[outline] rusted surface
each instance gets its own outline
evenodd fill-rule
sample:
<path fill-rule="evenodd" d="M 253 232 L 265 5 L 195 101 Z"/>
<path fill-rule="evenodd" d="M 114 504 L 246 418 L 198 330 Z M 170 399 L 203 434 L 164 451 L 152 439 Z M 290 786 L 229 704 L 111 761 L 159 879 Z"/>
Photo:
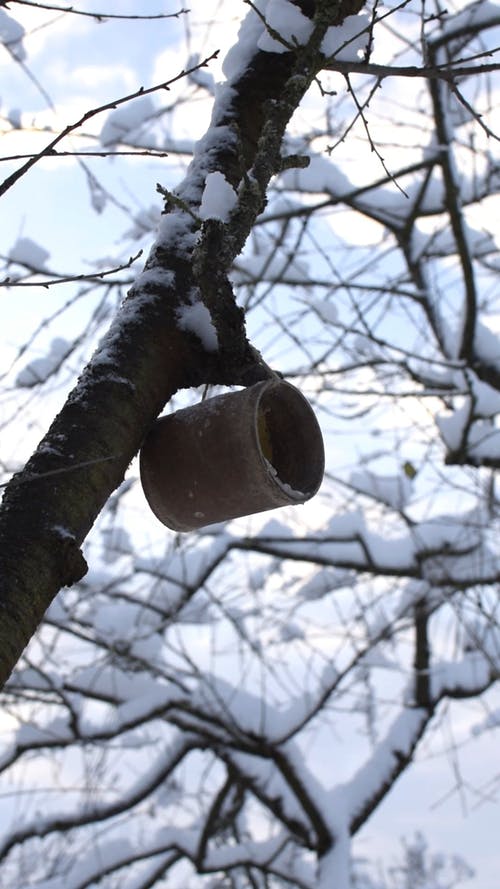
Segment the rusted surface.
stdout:
<path fill-rule="evenodd" d="M 152 512 L 167 526 L 178 531 L 188 531 L 213 523 L 292 504 L 304 503 L 316 493 L 321 483 L 324 469 L 324 449 L 319 425 L 309 404 L 296 388 L 285 382 L 272 380 L 214 398 L 157 420 L 141 449 L 141 481 Z"/>

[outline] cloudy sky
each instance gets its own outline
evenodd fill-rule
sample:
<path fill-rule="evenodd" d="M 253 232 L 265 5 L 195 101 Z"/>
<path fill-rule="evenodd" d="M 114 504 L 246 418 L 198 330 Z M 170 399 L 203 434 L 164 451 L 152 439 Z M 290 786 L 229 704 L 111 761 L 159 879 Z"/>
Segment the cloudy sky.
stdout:
<path fill-rule="evenodd" d="M 176 77 L 193 56 L 203 58 L 221 50 L 208 69 L 216 81 L 222 77 L 221 64 L 247 8 L 241 1 L 191 0 L 189 16 L 148 22 L 110 21 L 99 24 L 94 19 L 18 7 L 14 3 L 8 14 L 24 26 L 23 51 L 17 46 L 14 59 L 4 48 L 0 54 L 2 156 L 26 154 L 42 149 L 52 132 L 79 119 L 88 109 Z M 121 236 L 131 228 L 131 220 L 160 207 L 155 183 L 173 187 L 188 163 L 186 154 L 172 152 L 168 158 L 88 159 L 86 173 L 73 158 L 46 158 L 3 196 L 0 220 L 0 255 L 9 256 L 20 239 L 27 239 L 47 252 L 41 257 L 46 267 L 58 275 L 88 272 L 96 257 L 118 263 L 130 256 L 129 243 L 124 249 Z M 399 837 L 409 837 L 417 827 L 423 830 L 434 851 L 463 854 L 477 871 L 473 889 L 498 889 L 498 785 L 494 785 L 499 753 L 491 733 L 462 743 L 458 752 L 448 719 L 443 715 L 442 752 L 423 745 L 417 767 L 404 776 L 356 841 L 358 853 L 388 861 L 399 855 Z M 71 295 L 71 284 L 59 289 L 8 290 L 0 292 L 4 370 L 20 345 L 49 312 L 56 312 Z M 156 125 L 158 150 L 167 130 L 188 147 L 201 136 L 209 120 L 211 102 L 208 91 L 184 80 L 172 85 L 169 97 L 173 107 Z M 180 8 L 170 0 L 150 0 L 145 4 L 130 0 L 81 0 L 77 8 L 86 12 L 110 6 L 123 14 L 135 14 L 138 7 L 152 15 Z M 49 334 L 43 331 L 30 348 L 31 360 L 46 353 L 48 338 L 73 336 L 89 306 L 62 313 Z M 110 115 L 108 111 L 90 120 L 64 144 L 68 150 L 100 150 L 102 132 Z M 14 170 L 21 161 L 3 161 L 2 178 Z M 465 800 L 460 793 L 458 767 L 463 783 L 474 787 Z M 345 161 L 349 175 L 354 175 L 357 149 Z M 367 153 L 364 157 L 365 173 L 370 175 L 376 160 Z M 467 704 L 460 704 L 461 718 L 470 726 Z M 160 100 L 153 94 L 149 112 L 153 114 Z"/>

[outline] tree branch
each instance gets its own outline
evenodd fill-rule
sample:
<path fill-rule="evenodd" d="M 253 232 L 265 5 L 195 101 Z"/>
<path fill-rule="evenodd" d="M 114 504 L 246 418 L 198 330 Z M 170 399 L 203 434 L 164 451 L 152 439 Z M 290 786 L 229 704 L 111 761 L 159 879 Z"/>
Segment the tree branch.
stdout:
<path fill-rule="evenodd" d="M 124 97 L 109 102 L 88 111 L 74 123 L 68 125 L 38 153 L 30 157 L 28 161 L 6 178 L 0 185 L 0 197 L 4 194 L 30 169 L 43 158 L 52 154 L 55 147 L 68 135 L 79 128 L 90 119 L 98 114 L 108 110 L 113 110 L 119 106 L 137 98 L 162 90 L 168 90 L 171 85 L 195 71 L 208 65 L 211 60 L 217 57 L 218 50 L 199 63 L 181 72 L 173 78 L 149 88 L 140 88 L 136 91 Z"/>
<path fill-rule="evenodd" d="M 90 17 L 100 22 L 110 19 L 129 20 L 155 20 L 160 19 L 177 18 L 189 11 L 183 8 L 175 13 L 160 13 L 151 15 L 145 14 L 138 14 L 134 15 L 105 13 L 77 10 L 72 6 L 62 6 L 40 2 L 36 0 L 9 0 L 10 3 L 15 3 L 18 5 L 32 7 L 44 10 Z"/>
<path fill-rule="evenodd" d="M 243 314 L 236 306 L 227 274 L 231 261 L 241 249 L 263 204 L 270 179 L 281 167 L 281 146 L 287 123 L 325 60 L 318 49 L 330 23 L 337 23 L 362 4 L 348 0 L 342 5 L 325 0 L 318 5 L 310 41 L 293 52 L 276 55 L 255 49 L 246 66 L 217 97 L 208 134 L 199 146 L 178 193 L 179 206 L 167 206 L 158 237 L 146 264 L 109 331 L 23 473 L 14 476 L 5 491 L 0 518 L 0 606 L 3 616 L 0 628 L 0 683 L 4 682 L 59 588 L 81 579 L 87 568 L 79 548 L 110 494 L 117 488 L 155 417 L 178 389 L 209 382 L 249 384 L 270 375 L 246 339 Z M 227 227 L 209 219 L 200 232 L 197 220 L 207 174 L 220 170 L 239 196 Z M 196 334 L 179 326 L 179 310 L 201 301 L 217 329 L 218 349 L 208 352 Z M 67 134 L 98 112 L 115 106 L 115 101 L 86 113 L 3 183 L 2 194 Z M 189 71 L 165 83 L 121 99 L 119 103 L 170 85 Z M 210 253 L 216 240 L 220 262 L 216 270 Z M 225 311 L 219 312 L 218 291 L 224 300 Z"/>

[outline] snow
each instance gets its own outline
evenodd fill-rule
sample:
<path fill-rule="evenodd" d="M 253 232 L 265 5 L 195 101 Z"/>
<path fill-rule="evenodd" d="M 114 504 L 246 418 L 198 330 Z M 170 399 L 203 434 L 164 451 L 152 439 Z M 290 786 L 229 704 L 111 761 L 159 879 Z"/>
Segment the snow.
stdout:
<path fill-rule="evenodd" d="M 104 528 L 101 533 L 105 542 L 105 546 L 102 558 L 105 563 L 111 564 L 124 555 L 129 555 L 133 549 L 130 537 L 126 529 L 115 525 L 111 528 Z"/>
<path fill-rule="evenodd" d="M 312 297 L 308 299 L 308 303 L 314 310 L 321 320 L 326 324 L 336 324 L 338 321 L 338 312 L 336 306 L 330 302 Z"/>
<path fill-rule="evenodd" d="M 276 835 L 260 842 L 247 839 L 244 843 L 232 845 L 226 844 L 220 846 L 212 845 L 207 854 L 210 870 L 219 870 L 225 868 L 233 868 L 240 864 L 246 867 L 249 861 L 258 865 L 269 866 L 269 862 L 273 862 L 273 869 L 277 867 L 277 860 L 280 852 L 287 843 L 287 837 L 284 832 L 280 832 Z M 195 858 L 195 850 L 193 849 L 192 857 Z"/>
<path fill-rule="evenodd" d="M 442 517 L 418 524 L 412 531 L 420 555 L 429 551 L 456 551 L 462 549 L 476 547 L 481 544 L 482 537 L 480 529 L 480 524 L 477 520 L 477 516 L 464 514 L 456 517 Z"/>
<path fill-rule="evenodd" d="M 142 209 L 132 216 L 133 224 L 130 228 L 125 231 L 123 235 L 124 238 L 130 238 L 137 240 L 145 235 L 155 231 L 159 223 L 161 216 L 160 207 L 156 204 L 152 204 L 147 208 Z"/>
<path fill-rule="evenodd" d="M 334 571 L 319 574 L 301 588 L 301 598 L 310 599 L 320 597 L 335 589 L 349 586 L 352 580 L 349 572 L 339 571 L 342 567 L 397 575 L 406 573 L 412 576 L 423 576 L 436 584 L 448 582 L 493 582 L 497 574 L 496 557 L 478 531 L 478 516 L 474 514 L 463 514 L 459 516 L 424 522 L 410 526 L 408 533 L 397 536 L 377 533 L 366 528 L 362 512 L 341 515 L 334 518 L 323 533 L 307 540 L 296 538 L 285 541 L 282 534 L 273 540 L 272 533 L 264 538 L 273 553 L 336 566 Z"/>
<path fill-rule="evenodd" d="M 323 562 L 329 564 L 336 564 L 340 566 L 357 567 L 361 568 L 366 567 L 366 557 L 362 545 L 355 541 L 339 542 L 322 541 L 320 538 L 316 541 L 302 541 L 298 539 L 286 543 L 278 542 L 273 543 L 272 551 L 285 556 L 289 554 L 293 557 L 302 558 L 306 560 Z"/>
<path fill-rule="evenodd" d="M 451 451 L 457 451 L 461 445 L 463 438 L 465 429 L 470 419 L 470 404 L 466 401 L 462 406 L 453 412 L 446 414 L 438 414 L 436 417 L 436 422 L 442 438 L 446 446 Z"/>
<path fill-rule="evenodd" d="M 180 307 L 176 312 L 177 322 L 179 329 L 195 334 L 202 343 L 206 351 L 213 352 L 218 349 L 218 339 L 217 332 L 208 309 L 200 300 L 191 304 Z"/>
<path fill-rule="evenodd" d="M 132 864 L 133 860 L 151 857 L 154 864 L 152 871 L 156 871 L 163 852 L 166 870 L 171 858 L 171 852 L 164 853 L 170 843 L 194 857 L 195 851 L 195 842 L 198 834 L 186 828 L 181 830 L 165 827 L 155 829 L 152 825 L 148 825 L 147 835 L 137 837 L 132 834 L 117 838 L 102 832 L 87 849 L 84 856 L 78 855 L 69 869 L 65 869 L 63 875 L 58 875 L 32 885 L 38 889 L 84 889 L 102 884 L 102 876 L 105 871 L 113 872 L 127 867 L 127 878 L 123 877 L 119 885 L 130 887 L 144 885 L 143 879 L 148 869 L 135 872 Z M 135 875 L 138 880 L 128 878 Z M 188 843 L 191 835 L 192 841 Z"/>
<path fill-rule="evenodd" d="M 16 733 L 16 741 L 18 745 L 28 747 L 41 745 L 45 743 L 51 744 L 57 741 L 63 742 L 69 740 L 73 737 L 73 731 L 68 725 L 66 720 L 62 718 L 56 718 L 44 727 L 27 723 L 19 727 Z"/>
<path fill-rule="evenodd" d="M 498 333 L 494 332 L 480 321 L 476 321 L 474 340 L 474 349 L 479 359 L 500 370 L 500 345 Z"/>
<path fill-rule="evenodd" d="M 490 385 L 480 380 L 473 376 L 470 381 L 473 400 L 474 414 L 477 417 L 493 417 L 500 412 L 500 393 Z"/>
<path fill-rule="evenodd" d="M 121 640 L 132 639 L 147 628 L 147 617 L 141 617 L 141 625 L 139 630 L 136 603 L 118 602 L 110 599 L 109 603 L 96 608 L 93 617 L 95 625 L 99 627 L 99 631 L 109 639 L 117 639 Z M 116 550 L 111 549 L 111 557 L 108 557 L 108 551 L 104 551 L 104 558 L 107 563 L 111 562 Z"/>
<path fill-rule="evenodd" d="M 291 820 L 295 819 L 299 824 L 303 819 L 304 815 L 302 806 L 296 796 L 291 792 L 290 787 L 272 761 L 267 760 L 265 756 L 259 757 L 241 752 L 232 755 L 231 759 L 243 773 L 249 776 L 253 786 L 266 797 L 270 798 L 279 799 L 285 815 Z M 276 719 L 279 719 L 279 714 L 274 714 Z"/>
<path fill-rule="evenodd" d="M 396 717 L 384 736 L 376 746 L 367 762 L 359 768 L 350 781 L 334 790 L 333 797 L 339 796 L 339 802 L 345 806 L 345 816 L 347 823 L 351 823 L 363 808 L 367 800 L 371 799 L 390 777 L 393 772 L 398 766 L 400 756 L 407 756 L 411 751 L 430 716 L 423 708 L 406 708 Z"/>
<path fill-rule="evenodd" d="M 354 587 L 356 580 L 354 572 L 336 569 L 324 568 L 319 571 L 311 578 L 306 581 L 298 590 L 297 595 L 305 600 L 310 601 L 322 598 L 333 591 L 347 587 Z"/>
<path fill-rule="evenodd" d="M 284 43 L 272 37 L 268 30 L 264 30 L 257 43 L 258 48 L 262 51 L 281 54 L 288 51 L 290 46 L 305 44 L 311 35 L 313 28 L 313 24 L 311 20 L 302 14 L 300 10 L 288 0 L 268 0 L 265 10 L 265 17 L 268 26 L 279 34 Z"/>
<path fill-rule="evenodd" d="M 202 591 L 199 591 L 196 597 L 188 601 L 178 614 L 177 619 L 181 624 L 194 624 L 206 626 L 212 621 L 212 603 Z"/>
<path fill-rule="evenodd" d="M 453 452 L 462 448 L 467 451 L 468 457 L 478 461 L 497 460 L 500 456 L 500 429 L 494 424 L 494 418 L 500 413 L 500 395 L 495 389 L 469 373 L 467 377 L 467 383 L 470 394 L 464 397 L 463 403 L 453 411 L 446 414 L 437 414 L 436 422 L 442 438 L 448 449 Z"/>
<path fill-rule="evenodd" d="M 310 159 L 309 165 L 305 168 L 287 170 L 281 174 L 281 179 L 286 187 L 302 192 L 303 191 L 315 193 L 326 193 L 334 195 L 339 198 L 343 195 L 353 191 L 353 186 L 347 176 L 343 173 L 326 157 L 318 155 L 309 155 Z"/>
<path fill-rule="evenodd" d="M 182 199 L 189 202 L 198 203 L 201 199 L 207 176 L 215 170 L 211 169 L 213 152 L 217 153 L 225 148 L 232 151 L 237 143 L 237 135 L 229 125 L 212 123 L 203 137 L 195 143 L 193 160 L 178 193 Z M 225 84 L 218 88 L 212 116 L 213 121 L 218 120 L 224 115 L 230 106 L 233 96 L 233 90 Z"/>
<path fill-rule="evenodd" d="M 119 703 L 126 702 L 135 698 L 146 698 L 157 693 L 158 686 L 158 680 L 151 679 L 151 675 L 139 672 L 127 674 L 118 665 L 108 664 L 105 669 L 97 670 L 93 665 L 74 671 L 72 678 L 73 685 L 79 689 L 82 694 L 87 693 Z M 52 675 L 50 681 L 52 685 Z"/>
<path fill-rule="evenodd" d="M 297 545 L 321 557 L 352 557 L 358 566 L 369 566 L 365 544 L 370 554 L 389 566 L 394 565 L 410 570 L 420 568 L 414 554 L 433 546 L 473 546 L 477 540 L 471 531 L 470 538 L 462 532 L 462 515 L 455 522 L 421 525 L 405 538 L 387 538 L 368 532 L 363 515 L 359 513 L 334 517 L 326 533 L 337 537 L 336 541 L 297 541 Z M 311 879 L 306 884 L 339 889 L 349 885 L 349 841 L 346 818 L 357 798 L 358 803 L 369 789 L 380 785 L 395 759 L 377 748 L 376 756 L 336 798 L 340 803 L 347 799 L 351 808 L 333 807 L 332 824 L 335 828 L 335 847 L 323 860 L 319 880 Z M 87 683 L 94 689 L 103 688 L 114 696 L 124 695 L 125 699 L 116 709 L 116 722 L 122 725 L 153 716 L 174 701 L 174 695 L 158 682 L 154 683 L 140 675 L 124 677 L 118 667 L 120 650 L 116 648 L 115 666 L 89 669 Z M 300 708 L 305 718 L 309 704 L 305 694 L 297 698 L 285 712 L 272 710 L 265 699 L 247 697 L 228 685 L 229 690 L 217 688 L 225 705 L 245 727 L 260 729 L 265 708 L 275 731 L 282 731 L 298 717 Z M 200 212 L 202 218 L 218 218 L 225 222 L 236 194 L 220 173 L 203 170 L 201 151 L 198 147 L 200 163 L 184 186 L 184 194 L 192 196 L 195 202 L 201 199 Z M 214 554 L 187 551 L 184 564 L 180 553 L 160 566 L 172 579 L 161 584 L 161 594 L 167 598 L 172 587 L 178 594 L 176 603 L 185 596 L 188 582 L 196 583 L 207 566 L 216 561 Z M 405 504 L 411 490 L 410 482 L 402 476 L 380 476 L 359 470 L 350 480 L 388 505 L 398 508 Z M 208 309 L 193 295 L 193 300 L 178 311 L 179 327 L 194 333 L 207 348 L 217 349 L 217 334 Z M 296 801 L 279 782 L 279 775 L 271 770 L 272 762 L 246 757 L 244 772 L 253 775 L 278 797 L 283 795 L 286 812 L 296 811 L 300 821 L 305 819 Z M 176 209 L 161 220 L 161 234 L 176 251 L 193 245 L 192 218 Z M 133 629 L 133 606 L 124 606 L 113 600 L 112 604 L 102 607 L 94 602 L 92 606 L 98 627 L 124 634 Z M 351 584 L 354 573 L 331 568 L 318 572 L 316 583 L 305 584 L 300 591 L 303 599 L 311 599 L 330 590 Z M 471 384 L 474 411 L 483 416 L 492 416 L 498 409 L 498 392 L 474 379 Z M 350 189 L 348 181 L 328 162 L 323 166 L 317 160 L 310 180 L 321 186 L 335 181 Z M 98 845 L 79 869 L 80 878 L 91 877 L 93 860 L 108 863 L 113 862 L 113 846 L 110 840 L 102 853 Z M 174 286 L 174 274 L 149 267 L 141 276 L 138 283 L 145 286 Z M 441 556 L 441 564 L 436 566 L 437 579 L 449 576 L 448 566 L 452 565 L 458 569 L 475 570 L 475 565 L 467 555 L 461 563 L 452 554 Z M 462 676 L 453 670 L 453 666 L 441 663 L 436 666 L 433 677 L 438 687 Z M 247 850 L 235 842 L 233 846 L 213 850 L 213 859 L 253 853 L 258 848 L 249 842 Z M 181 612 L 182 620 L 202 621 L 205 604 L 195 598 Z M 160 635 L 140 639 L 134 651 L 144 650 L 144 656 L 150 661 L 153 653 L 162 643 Z M 317 300 L 314 306 L 319 317 L 326 323 L 336 323 L 335 305 Z M 406 716 L 398 731 L 389 736 L 390 741 L 395 739 L 396 751 L 412 736 Z M 301 623 L 292 619 L 282 625 L 282 639 L 289 640 L 301 637 Z M 260 532 L 285 538 L 291 535 L 290 529 L 273 519 Z M 463 665 L 464 681 L 470 681 L 473 664 L 482 669 L 478 658 Z M 327 687 L 335 679 L 334 666 L 330 661 L 322 678 Z M 128 842 L 133 846 L 134 839 L 128 836 L 116 851 L 116 860 L 129 851 Z M 377 652 L 363 662 L 384 667 L 383 655 Z M 239 72 L 243 57 L 240 45 L 234 56 L 234 71 Z M 152 846 L 153 837 L 145 832 L 142 853 Z M 249 14 L 254 28 L 262 33 L 262 26 L 254 12 Z M 180 848 L 188 848 L 189 834 L 179 833 Z M 172 833 L 168 834 L 168 827 L 162 825 L 162 849 Z M 342 28 L 337 28 L 331 36 L 337 47 Z M 236 622 L 240 620 L 239 611 L 236 607 L 228 611 Z M 475 426 L 484 435 L 492 432 L 492 426 Z M 278 17 L 280 3 L 268 3 Z M 304 756 L 301 772 L 306 775 L 308 762 Z M 153 587 L 149 578 L 141 578 L 147 587 Z M 306 171 L 288 174 L 306 177 Z M 230 680 L 237 685 L 239 677 L 235 674 Z M 71 885 L 63 879 L 60 888 Z M 191 847 L 196 854 L 197 845 L 194 840 Z M 84 688 L 84 678 L 82 674 L 78 679 Z M 353 17 L 360 28 L 359 20 L 363 17 Z M 220 136 L 221 127 L 212 136 Z M 290 548 L 292 552 L 296 542 L 291 541 Z M 235 575 L 235 586 L 241 579 Z M 282 7 L 290 7 L 290 3 L 282 3 Z M 216 640 L 221 648 L 224 640 Z M 352 45 L 345 51 L 354 52 Z M 228 544 L 222 538 L 222 548 Z M 261 1 L 258 7 L 267 8 Z M 284 261 L 290 261 L 283 252 Z M 139 222 L 136 229 L 141 234 Z M 207 680 L 215 686 L 214 679 Z M 213 528 L 205 533 L 214 533 Z"/>
<path fill-rule="evenodd" d="M 23 61 L 26 57 L 26 53 L 22 43 L 25 32 L 24 28 L 20 23 L 13 19 L 4 11 L 0 9 L 0 42 L 4 44 L 12 54 L 18 61 Z"/>
<path fill-rule="evenodd" d="M 222 67 L 222 71 L 229 82 L 236 80 L 247 67 L 255 52 L 255 48 L 259 39 L 264 32 L 264 27 L 258 15 L 251 9 L 243 20 L 238 33 L 238 39 L 228 52 L 225 57 Z M 258 0 L 254 4 L 256 9 L 262 12 L 266 4 L 266 0 Z"/>
<path fill-rule="evenodd" d="M 55 372 L 57 371 L 64 360 L 71 351 L 73 344 L 63 338 L 57 337 L 52 340 L 49 352 L 45 357 L 39 358 L 32 361 L 17 375 L 16 384 L 20 387 L 29 388 L 44 382 Z"/>
<path fill-rule="evenodd" d="M 489 685 L 494 667 L 481 652 L 473 652 L 468 654 L 461 661 L 441 662 L 434 665 L 431 670 L 430 679 L 432 696 L 437 699 L 446 694 L 452 694 L 456 692 L 465 692 L 472 695 L 478 693 Z"/>
<path fill-rule="evenodd" d="M 341 25 L 329 28 L 321 44 L 321 51 L 325 56 L 332 57 L 338 61 L 359 61 L 362 54 L 365 50 L 368 42 L 370 17 L 366 14 L 348 16 Z"/>
<path fill-rule="evenodd" d="M 480 584 L 478 583 L 493 584 L 498 581 L 498 553 L 489 549 L 487 544 L 475 547 L 464 548 L 462 553 L 452 552 L 447 556 L 443 554 L 437 554 L 433 557 L 426 558 L 421 571 L 431 584 L 440 585 L 444 584 L 448 587 L 458 584 L 462 586 Z"/>
<path fill-rule="evenodd" d="M 233 188 L 220 171 L 215 171 L 207 175 L 201 201 L 199 213 L 200 218 L 205 219 L 211 218 L 218 219 L 225 223 L 229 221 L 229 217 L 237 202 L 237 195 Z"/>
<path fill-rule="evenodd" d="M 288 540 L 276 539 L 266 535 L 266 543 L 271 546 L 273 552 L 294 558 L 302 558 L 307 561 L 316 561 L 322 564 L 370 571 L 374 570 L 397 574 L 407 572 L 414 574 L 417 567 L 417 547 L 409 534 L 396 536 L 381 535 L 366 529 L 362 512 L 354 512 L 334 517 L 323 532 L 312 538 L 303 540 L 299 537 Z"/>
<path fill-rule="evenodd" d="M 215 91 L 215 83 L 213 75 L 208 71 L 203 68 L 198 68 L 197 70 L 191 71 L 188 78 L 190 82 L 206 90 L 211 95 L 213 95 Z M 192 68 L 200 63 L 200 54 L 196 53 L 189 57 L 186 67 L 188 69 Z"/>
<path fill-rule="evenodd" d="M 269 704 L 264 707 L 261 698 L 235 686 L 232 683 L 210 673 L 206 673 L 193 697 L 193 706 L 195 711 L 198 705 L 202 712 L 211 712 L 217 716 L 223 712 L 225 719 L 230 712 L 232 721 L 244 731 L 259 734 L 263 731 L 263 720 L 272 719 Z"/>
<path fill-rule="evenodd" d="M 350 877 L 350 849 L 351 845 L 349 832 L 346 825 L 343 830 L 336 830 L 334 844 L 331 850 L 326 854 L 321 857 L 320 861 L 317 885 L 318 889 L 352 889 L 352 885 Z"/>
<path fill-rule="evenodd" d="M 221 560 L 226 553 L 231 544 L 232 538 L 222 530 L 216 537 L 212 538 L 207 535 L 202 545 L 198 545 L 189 551 L 187 557 L 181 552 L 170 553 L 163 559 L 138 556 L 135 561 L 135 570 L 141 572 L 150 574 L 154 577 L 162 579 L 162 599 L 164 607 L 170 613 L 184 605 L 186 597 L 186 588 L 198 588 L 205 578 L 209 576 L 212 570 Z"/>
<path fill-rule="evenodd" d="M 156 286 L 162 286 L 166 288 L 170 288 L 175 286 L 175 273 L 171 270 L 157 266 L 150 268 L 148 268 L 138 274 L 136 282 L 140 280 L 141 287 L 150 283 Z"/>
<path fill-rule="evenodd" d="M 13 107 L 7 110 L 7 119 L 11 126 L 15 129 L 21 129 L 22 123 L 22 109 L 15 107 Z"/>
<path fill-rule="evenodd" d="M 415 224 L 412 235 L 412 254 L 416 260 L 421 256 L 454 256 L 456 252 L 456 241 L 451 227 L 446 227 L 439 231 L 428 234 L 419 231 L 419 227 Z M 463 222 L 464 231 L 467 237 L 467 244 L 470 255 L 474 258 L 491 257 L 496 253 L 497 247 L 494 237 L 488 232 L 476 229 Z"/>
<path fill-rule="evenodd" d="M 267 539 L 265 540 L 276 538 L 288 540 L 293 540 L 293 533 L 290 527 L 276 518 L 268 519 L 261 528 L 258 534 L 258 539 Z"/>
<path fill-rule="evenodd" d="M 500 707 L 489 714 L 482 720 L 473 725 L 471 729 L 471 733 L 474 737 L 492 729 L 500 728 Z"/>
<path fill-rule="evenodd" d="M 83 733 L 91 735 L 103 731 L 123 731 L 128 727 L 152 719 L 156 715 L 161 713 L 180 696 L 177 690 L 172 686 L 157 685 L 148 692 L 126 701 L 116 708 L 108 718 L 101 718 L 98 722 L 94 722 L 92 717 L 80 719 L 79 730 Z"/>
<path fill-rule="evenodd" d="M 357 490 L 366 494 L 396 509 L 401 509 L 407 504 L 412 492 L 412 484 L 410 479 L 406 475 L 386 476 L 376 474 L 367 470 L 359 470 L 352 473 L 350 477 L 350 482 Z"/>
<path fill-rule="evenodd" d="M 122 142 L 132 138 L 133 131 L 137 129 L 154 114 L 155 107 L 151 97 L 147 95 L 135 99 L 111 111 L 101 130 L 100 139 L 102 147 L 110 148 Z"/>
<path fill-rule="evenodd" d="M 468 7 L 457 14 L 444 19 L 440 26 L 438 33 L 440 43 L 442 38 L 447 37 L 470 27 L 486 26 L 488 24 L 498 24 L 500 21 L 500 6 L 487 0 L 478 0 L 478 2 L 469 4 Z"/>
<path fill-rule="evenodd" d="M 75 535 L 63 526 L 59 525 L 53 525 L 52 530 L 57 536 L 63 540 L 71 541 L 75 542 Z"/>
<path fill-rule="evenodd" d="M 264 456 L 264 461 L 270 474 L 279 486 L 288 496 L 293 501 L 305 502 L 303 501 L 308 498 L 308 492 L 305 492 L 293 489 L 289 484 L 281 480 L 276 469 Z"/>
<path fill-rule="evenodd" d="M 479 420 L 473 424 L 468 433 L 467 440 L 467 452 L 469 456 L 478 461 L 498 461 L 500 458 L 500 429 L 495 426 L 491 420 Z"/>
<path fill-rule="evenodd" d="M 342 539 L 348 539 L 364 533 L 366 526 L 364 516 L 362 510 L 357 509 L 352 511 L 344 513 L 340 515 L 334 515 L 329 522 L 326 531 L 327 535 Z"/>
<path fill-rule="evenodd" d="M 298 624 L 291 622 L 284 624 L 282 624 L 279 630 L 280 636 L 283 641 L 290 641 L 298 639 L 305 639 L 305 634 L 302 628 L 298 626 Z"/>
<path fill-rule="evenodd" d="M 46 263 L 50 256 L 49 252 L 28 237 L 20 237 L 9 251 L 8 256 L 11 261 L 28 267 L 34 269 L 45 269 Z"/>
<path fill-rule="evenodd" d="M 415 553 L 413 544 L 409 536 L 390 537 L 385 535 L 383 536 L 375 533 L 367 532 L 365 536 L 365 545 L 368 550 L 370 558 L 378 567 L 379 570 L 396 573 L 413 572 L 415 563 Z"/>
<path fill-rule="evenodd" d="M 193 218 L 186 212 L 171 212 L 161 216 L 158 226 L 158 244 L 164 247 L 174 245 L 178 253 L 188 253 L 193 249 L 196 244 L 198 235 L 193 229 Z M 150 258 L 150 268 L 152 267 L 155 255 L 155 247 L 153 247 Z M 136 283 L 140 283 L 140 276 Z"/>

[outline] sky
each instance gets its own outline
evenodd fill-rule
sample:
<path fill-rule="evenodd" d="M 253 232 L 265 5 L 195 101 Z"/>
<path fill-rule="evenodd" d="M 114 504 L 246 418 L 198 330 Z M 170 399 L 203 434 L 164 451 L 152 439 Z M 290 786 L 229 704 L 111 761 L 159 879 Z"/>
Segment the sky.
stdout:
<path fill-rule="evenodd" d="M 191 17 L 140 24 L 129 21 L 97 23 L 89 19 L 66 16 L 48 22 L 47 13 L 12 7 L 9 13 L 26 29 L 24 66 L 16 65 L 2 48 L 0 62 L 2 143 L 4 156 L 39 149 L 51 135 L 42 128 L 76 121 L 87 109 L 176 76 L 194 52 L 204 58 L 220 48 L 221 56 L 208 69 L 218 81 L 225 49 L 234 38 L 240 18 L 235 4 L 193 0 Z M 20 180 L 2 199 L 0 223 L 0 254 L 6 256 L 20 237 L 31 239 L 49 252 L 46 265 L 59 275 L 87 270 L 96 256 L 127 260 L 121 242 L 122 233 L 130 228 L 130 207 L 136 214 L 160 204 L 155 183 L 173 187 L 186 167 L 186 155 L 172 155 L 168 160 L 144 158 L 122 159 L 113 164 L 95 159 L 88 166 L 113 194 L 100 214 L 93 212 L 87 176 L 72 159 L 48 158 Z M 500 860 L 498 853 L 498 788 L 493 782 L 498 756 L 492 733 L 466 743 L 459 754 L 465 781 L 484 787 L 484 800 L 472 792 L 465 806 L 453 787 L 453 770 L 456 764 L 453 736 L 449 738 L 449 750 L 438 755 L 432 746 L 419 753 L 419 767 L 406 774 L 361 833 L 356 844 L 360 853 L 388 861 L 399 856 L 399 840 L 418 826 L 424 831 L 433 851 L 460 852 L 477 871 L 470 889 L 497 889 Z M 40 323 L 48 311 L 56 312 L 74 291 L 73 285 L 61 285 L 61 290 L 8 290 L 0 293 L 4 369 L 16 353 L 22 328 L 24 337 Z M 195 102 L 173 107 L 169 118 L 179 137 L 191 142 L 202 135 L 209 119 L 210 99 L 190 88 Z M 43 329 L 28 352 L 32 359 L 46 354 L 48 341 L 55 335 L 70 339 L 78 329 L 89 309 L 85 299 L 55 321 L 50 333 Z M 99 134 L 109 112 L 86 124 L 87 139 L 74 134 L 70 147 L 99 146 Z M 179 7 L 170 0 L 148 0 L 147 13 L 174 11 Z M 172 102 L 191 93 L 183 81 L 171 89 Z M 135 13 L 138 5 L 134 0 L 119 0 L 120 13 Z M 103 6 L 103 0 L 82 0 L 77 8 L 91 11 Z M 5 123 L 21 108 L 23 132 Z M 339 746 L 349 758 L 352 739 L 344 739 Z M 1 171 L 6 176 L 18 162 L 2 162 Z M 345 161 L 349 174 L 353 174 L 356 158 Z M 376 160 L 364 158 L 368 176 Z M 216 30 L 207 26 L 214 14 L 218 22 Z M 64 398 L 64 390 L 54 392 L 54 400 Z M 14 453 L 20 444 L 16 439 L 10 446 Z M 139 271 L 141 259 L 134 266 Z"/>

